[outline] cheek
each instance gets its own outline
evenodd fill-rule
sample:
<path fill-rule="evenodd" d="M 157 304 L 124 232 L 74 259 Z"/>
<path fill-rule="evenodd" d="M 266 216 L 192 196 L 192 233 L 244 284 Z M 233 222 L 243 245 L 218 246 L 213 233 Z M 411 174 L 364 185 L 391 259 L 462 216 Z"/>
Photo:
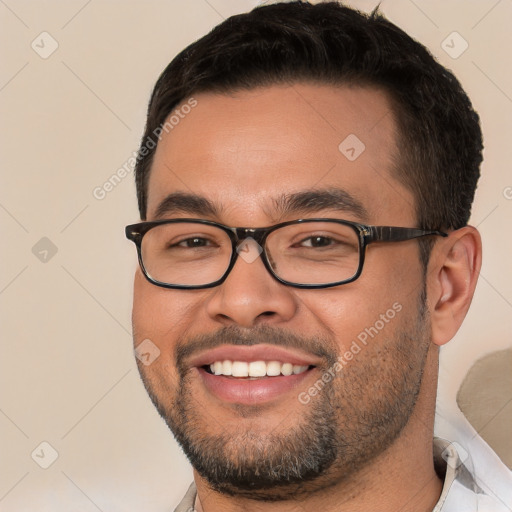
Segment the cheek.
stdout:
<path fill-rule="evenodd" d="M 135 273 L 134 286 L 134 290 L 132 318 L 135 342 L 141 341 L 142 337 L 149 337 L 148 334 L 152 333 L 156 322 L 158 323 L 159 315 L 155 313 L 154 307 L 159 307 L 159 302 L 155 297 L 155 291 L 151 290 L 151 284 L 146 281 L 139 270 Z"/>
<path fill-rule="evenodd" d="M 148 282 L 140 271 L 136 271 L 134 283 L 134 293 L 132 319 L 135 345 L 148 338 L 159 347 L 160 351 L 167 352 L 173 348 L 177 338 L 182 335 L 189 321 L 191 306 L 186 299 L 186 294 L 178 290 L 174 290 L 158 287 Z"/>
<path fill-rule="evenodd" d="M 393 302 L 387 293 L 381 293 L 381 290 L 376 289 L 370 292 L 362 293 L 360 289 L 356 292 L 351 292 L 350 285 L 345 285 L 346 290 L 333 291 L 329 292 L 326 290 L 320 295 L 302 300 L 309 310 L 316 318 L 318 325 L 322 326 L 322 330 L 327 330 L 335 341 L 337 353 L 341 354 L 350 348 L 353 342 L 359 338 L 364 340 L 366 330 L 380 320 L 380 315 L 385 313 L 393 306 Z"/>
<path fill-rule="evenodd" d="M 362 281 L 367 288 L 372 288 L 377 292 L 383 292 L 392 299 L 398 299 L 399 295 L 412 294 L 423 286 L 423 270 L 420 258 L 419 246 L 417 240 L 411 240 L 403 242 L 384 244 L 372 244 L 367 248 L 363 272 Z"/>
<path fill-rule="evenodd" d="M 397 265 L 390 261 L 377 261 L 363 270 L 363 275 L 355 282 L 336 288 L 300 293 L 302 302 L 323 332 L 328 332 L 335 341 L 337 350 L 342 353 L 350 348 L 354 341 L 370 342 L 374 344 L 389 337 L 393 338 L 397 329 L 400 329 L 404 321 L 417 315 L 418 305 L 417 299 L 421 291 L 421 272 L 419 266 L 399 258 L 401 264 Z"/>

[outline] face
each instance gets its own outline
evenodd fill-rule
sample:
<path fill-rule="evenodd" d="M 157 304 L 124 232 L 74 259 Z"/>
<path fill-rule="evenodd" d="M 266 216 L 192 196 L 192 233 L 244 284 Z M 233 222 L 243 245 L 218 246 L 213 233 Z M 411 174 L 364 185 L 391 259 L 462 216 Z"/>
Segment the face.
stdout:
<path fill-rule="evenodd" d="M 150 365 L 137 364 L 149 394 L 197 471 L 211 487 L 223 493 L 278 500 L 342 480 L 367 465 L 395 441 L 414 413 L 429 344 L 427 323 L 423 309 L 423 274 L 416 241 L 371 244 L 367 249 L 363 272 L 355 282 L 327 289 L 298 289 L 278 283 L 268 272 L 259 257 L 250 261 L 239 257 L 224 283 L 210 289 L 188 290 L 166 289 L 150 284 L 138 270 L 135 277 L 133 320 L 135 346 L 149 338 L 161 353 Z M 385 93 L 374 89 L 297 84 L 290 86 L 275 86 L 225 95 L 197 94 L 197 105 L 159 141 L 148 184 L 148 220 L 167 218 L 192 218 L 212 220 L 228 226 L 263 227 L 300 218 L 336 218 L 376 225 L 416 227 L 412 195 L 393 177 L 396 143 L 395 123 Z M 244 372 L 247 364 L 264 377 L 240 377 L 214 373 Z"/>

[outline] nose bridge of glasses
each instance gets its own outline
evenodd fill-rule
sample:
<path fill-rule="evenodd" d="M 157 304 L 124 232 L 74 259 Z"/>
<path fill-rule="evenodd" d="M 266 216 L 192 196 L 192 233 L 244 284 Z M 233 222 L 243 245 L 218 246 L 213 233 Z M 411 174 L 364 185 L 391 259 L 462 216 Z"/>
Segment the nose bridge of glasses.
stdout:
<path fill-rule="evenodd" d="M 262 228 L 249 228 L 241 227 L 239 228 L 234 228 L 234 232 L 236 236 L 237 244 L 248 238 L 251 238 L 260 245 L 262 244 L 265 235 L 268 229 Z"/>

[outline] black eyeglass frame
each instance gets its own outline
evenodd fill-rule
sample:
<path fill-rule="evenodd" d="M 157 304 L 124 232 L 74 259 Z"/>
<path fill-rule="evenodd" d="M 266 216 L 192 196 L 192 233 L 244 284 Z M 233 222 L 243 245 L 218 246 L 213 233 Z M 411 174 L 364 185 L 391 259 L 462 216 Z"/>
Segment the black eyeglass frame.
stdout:
<path fill-rule="evenodd" d="M 267 270 L 276 280 L 285 285 L 303 289 L 322 289 L 347 284 L 356 280 L 361 275 L 364 263 L 366 248 L 370 243 L 379 242 L 399 242 L 414 239 L 425 236 L 438 236 L 447 237 L 449 234 L 436 230 L 423 230 L 415 228 L 384 226 L 373 226 L 345 220 L 328 218 L 310 218 L 288 221 L 264 228 L 231 227 L 208 220 L 193 218 L 179 218 L 154 221 L 147 221 L 129 225 L 125 229 L 125 234 L 128 239 L 134 242 L 137 248 L 139 264 L 147 280 L 154 285 L 171 289 L 206 289 L 220 285 L 225 281 L 235 264 L 238 257 L 237 246 L 243 239 L 252 238 L 262 247 L 261 258 Z M 329 222 L 349 226 L 358 234 L 359 246 L 359 262 L 357 272 L 350 278 L 336 282 L 324 284 L 303 284 L 286 281 L 275 274 L 268 260 L 266 252 L 265 242 L 270 233 L 278 229 L 289 225 L 306 223 L 310 222 Z M 230 262 L 222 277 L 216 281 L 203 285 L 176 285 L 157 281 L 150 276 L 144 265 L 141 246 L 144 235 L 153 228 L 161 225 L 173 223 L 192 223 L 213 226 L 221 229 L 228 234 L 232 244 L 232 253 Z"/>

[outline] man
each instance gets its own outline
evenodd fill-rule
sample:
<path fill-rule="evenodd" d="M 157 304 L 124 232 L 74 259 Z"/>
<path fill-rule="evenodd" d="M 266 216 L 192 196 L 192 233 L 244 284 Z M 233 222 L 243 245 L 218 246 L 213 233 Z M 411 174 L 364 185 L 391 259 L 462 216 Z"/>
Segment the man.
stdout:
<path fill-rule="evenodd" d="M 454 448 L 433 435 L 439 348 L 455 335 L 470 305 L 482 261 L 479 231 L 467 224 L 481 164 L 482 143 L 478 117 L 457 80 L 420 45 L 377 13 L 367 16 L 336 3 L 309 4 L 296 2 L 259 7 L 248 14 L 232 17 L 178 55 L 161 75 L 153 91 L 136 171 L 141 223 L 126 227 L 126 233 L 138 246 L 140 267 L 135 276 L 133 324 L 135 346 L 145 342 L 157 347 L 161 355 L 150 364 L 138 364 L 147 392 L 192 463 L 195 482 L 176 511 L 369 511 L 502 511 L 511 506 L 484 490 Z"/>

